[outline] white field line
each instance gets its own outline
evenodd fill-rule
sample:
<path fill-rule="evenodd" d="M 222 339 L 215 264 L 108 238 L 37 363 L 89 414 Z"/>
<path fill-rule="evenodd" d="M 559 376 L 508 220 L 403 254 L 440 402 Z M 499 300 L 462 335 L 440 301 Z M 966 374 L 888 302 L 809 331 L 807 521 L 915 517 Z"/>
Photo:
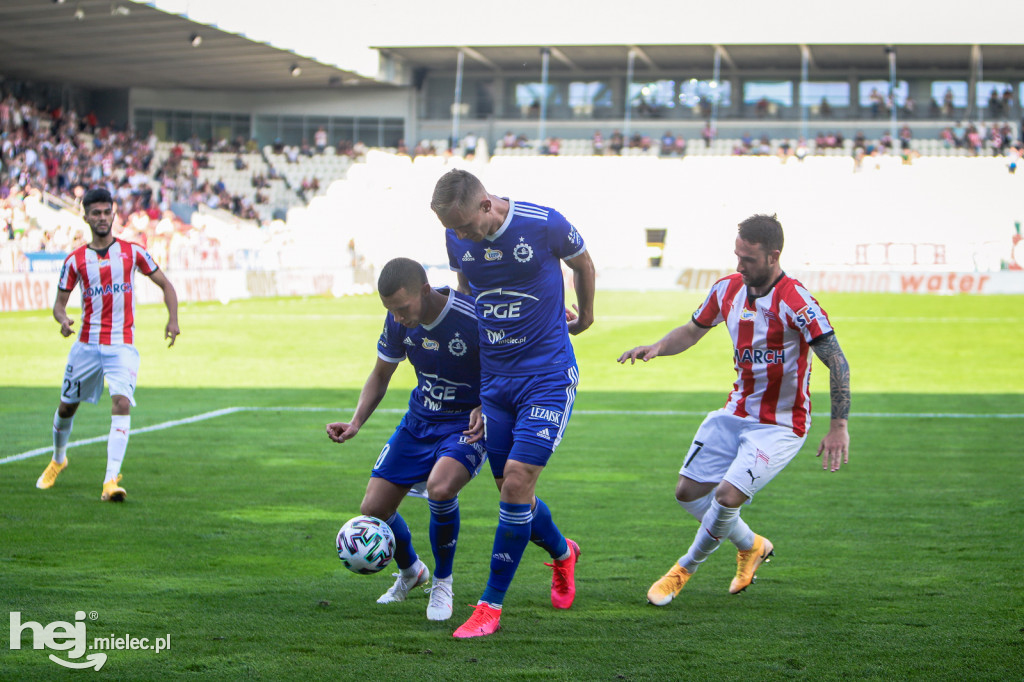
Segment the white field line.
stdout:
<path fill-rule="evenodd" d="M 173 420 L 131 430 L 132 435 L 168 429 L 173 427 L 195 423 L 240 412 L 269 412 L 273 411 L 294 412 L 335 412 L 342 415 L 350 413 L 351 409 L 311 407 L 283 406 L 281 407 L 230 407 L 212 411 L 177 420 Z M 1024 413 L 882 413 L 872 412 L 870 413 L 853 413 L 850 418 L 915 419 L 1024 419 Z M 667 410 L 643 411 L 621 410 L 574 410 L 572 414 L 583 416 L 643 416 L 666 417 L 704 417 L 708 411 L 683 411 Z M 0 458 L 0 465 L 13 462 L 52 452 L 52 445 Z M 67 449 L 107 441 L 108 435 L 68 442 Z M 375 412 L 387 414 L 395 414 L 407 412 L 405 408 L 379 408 Z M 826 413 L 815 413 L 813 417 L 824 418 L 830 416 Z"/>

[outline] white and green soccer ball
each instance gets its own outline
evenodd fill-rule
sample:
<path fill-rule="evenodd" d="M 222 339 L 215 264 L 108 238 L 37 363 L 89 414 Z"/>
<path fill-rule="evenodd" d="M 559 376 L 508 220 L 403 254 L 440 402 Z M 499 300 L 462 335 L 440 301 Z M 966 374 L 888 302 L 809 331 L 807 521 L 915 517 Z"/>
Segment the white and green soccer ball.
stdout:
<path fill-rule="evenodd" d="M 337 535 L 337 547 L 339 558 L 349 570 L 361 574 L 370 574 L 378 572 L 387 566 L 394 557 L 396 546 L 395 536 L 391 528 L 383 521 L 372 516 L 362 515 L 351 519 L 344 524 Z"/>

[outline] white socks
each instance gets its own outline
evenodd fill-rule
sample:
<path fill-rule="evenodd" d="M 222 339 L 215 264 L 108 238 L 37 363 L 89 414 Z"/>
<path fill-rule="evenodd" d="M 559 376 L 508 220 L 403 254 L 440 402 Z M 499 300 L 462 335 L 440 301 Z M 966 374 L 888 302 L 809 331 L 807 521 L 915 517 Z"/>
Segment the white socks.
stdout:
<path fill-rule="evenodd" d="M 746 522 L 737 514 L 735 525 L 727 537 L 739 550 L 747 550 L 752 549 L 755 535 Z M 689 502 L 678 501 L 680 506 L 700 522 L 703 522 L 704 516 L 714 500 L 714 489 L 705 496 Z"/>
<path fill-rule="evenodd" d="M 111 426 L 107 446 L 107 467 L 104 482 L 109 481 L 116 478 L 120 472 L 122 462 L 124 458 L 129 438 L 130 424 L 130 415 L 112 415 L 111 420 Z"/>
<path fill-rule="evenodd" d="M 696 536 L 686 555 L 679 559 L 679 565 L 690 573 L 694 573 L 702 562 L 718 548 L 722 540 L 730 535 L 738 519 L 740 509 L 721 506 L 716 500 L 712 499 L 708 510 L 705 514 Z"/>
<path fill-rule="evenodd" d="M 71 434 L 74 417 L 64 418 L 60 417 L 58 412 L 55 412 L 53 419 L 53 451 L 52 460 L 58 464 L 62 464 L 66 458 L 66 447 Z"/>

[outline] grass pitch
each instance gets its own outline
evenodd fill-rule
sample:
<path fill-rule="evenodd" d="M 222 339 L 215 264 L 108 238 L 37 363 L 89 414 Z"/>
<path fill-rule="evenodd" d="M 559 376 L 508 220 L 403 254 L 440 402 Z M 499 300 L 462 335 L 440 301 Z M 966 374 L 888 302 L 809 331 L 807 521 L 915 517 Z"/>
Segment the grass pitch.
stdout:
<path fill-rule="evenodd" d="M 448 624 L 426 621 L 424 594 L 385 608 L 373 602 L 391 583 L 390 572 L 361 577 L 344 570 L 331 545 L 340 523 L 357 513 L 369 469 L 403 411 L 413 373 L 401 368 L 381 409 L 349 445 L 333 445 L 322 431 L 325 422 L 348 418 L 374 358 L 383 311 L 375 297 L 183 305 L 179 343 L 170 351 L 160 344 L 162 307 L 139 309 L 142 365 L 124 477 L 129 499 L 122 506 L 99 502 L 106 448 L 102 441 L 69 449 L 69 467 L 49 492 L 33 488 L 48 453 L 0 463 L 0 605 L 44 626 L 83 613 L 88 637 L 171 637 L 169 650 L 111 650 L 102 671 L 119 679 L 260 679 L 767 680 L 1019 679 L 1024 661 L 1020 481 L 1024 404 L 1019 355 L 1024 297 L 821 296 L 853 369 L 852 462 L 837 474 L 823 472 L 813 454 L 828 425 L 827 371 L 817 362 L 812 381 L 816 420 L 805 450 L 743 513 L 753 529 L 773 539 L 777 555 L 745 594 L 727 594 L 735 557 L 728 544 L 712 557 L 672 604 L 661 609 L 645 605 L 645 591 L 687 547 L 698 524 L 678 508 L 672 493 L 681 459 L 703 414 L 722 405 L 733 378 L 729 337 L 719 328 L 684 355 L 629 368 L 613 362 L 625 348 L 654 341 L 688 318 L 701 296 L 677 293 L 599 294 L 596 326 L 575 340 L 582 378 L 572 422 L 538 489 L 562 529 L 581 544 L 577 603 L 566 613 L 550 608 L 548 557 L 530 546 L 508 595 L 501 633 L 481 640 L 455 641 L 450 632 L 467 617 L 486 580 L 498 498 L 486 472 L 461 495 L 462 525 L 455 574 L 456 612 Z M 47 312 L 0 315 L 0 461 L 47 447 L 67 347 Z M 31 630 L 12 651 L 7 627 L 0 662 L 0 680 L 57 679 L 70 674 L 47 656 L 69 652 L 33 649 Z M 105 436 L 109 427 L 109 399 L 81 406 L 72 440 Z M 418 552 L 431 564 L 425 501 L 410 498 L 403 506 Z"/>

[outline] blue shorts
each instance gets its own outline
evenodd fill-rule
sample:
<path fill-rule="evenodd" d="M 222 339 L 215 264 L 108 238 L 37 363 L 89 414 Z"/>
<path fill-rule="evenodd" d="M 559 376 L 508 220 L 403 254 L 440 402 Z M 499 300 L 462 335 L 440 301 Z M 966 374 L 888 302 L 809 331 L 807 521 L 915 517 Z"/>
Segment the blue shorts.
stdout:
<path fill-rule="evenodd" d="M 487 455 L 482 442 L 467 444 L 466 437 L 462 433 L 468 426 L 468 419 L 443 422 L 430 422 L 421 420 L 406 414 L 378 457 L 371 473 L 371 477 L 378 477 L 400 486 L 414 486 L 421 489 L 437 461 L 442 457 L 450 457 L 458 461 L 469 471 L 471 478 L 478 473 Z"/>
<path fill-rule="evenodd" d="M 485 374 L 482 378 L 480 395 L 485 423 L 485 440 L 492 473 L 496 478 L 503 477 L 506 460 L 510 459 L 540 466 L 545 465 L 560 442 L 572 412 L 578 381 L 578 369 L 575 365 L 567 369 L 542 376 L 512 377 Z"/>

